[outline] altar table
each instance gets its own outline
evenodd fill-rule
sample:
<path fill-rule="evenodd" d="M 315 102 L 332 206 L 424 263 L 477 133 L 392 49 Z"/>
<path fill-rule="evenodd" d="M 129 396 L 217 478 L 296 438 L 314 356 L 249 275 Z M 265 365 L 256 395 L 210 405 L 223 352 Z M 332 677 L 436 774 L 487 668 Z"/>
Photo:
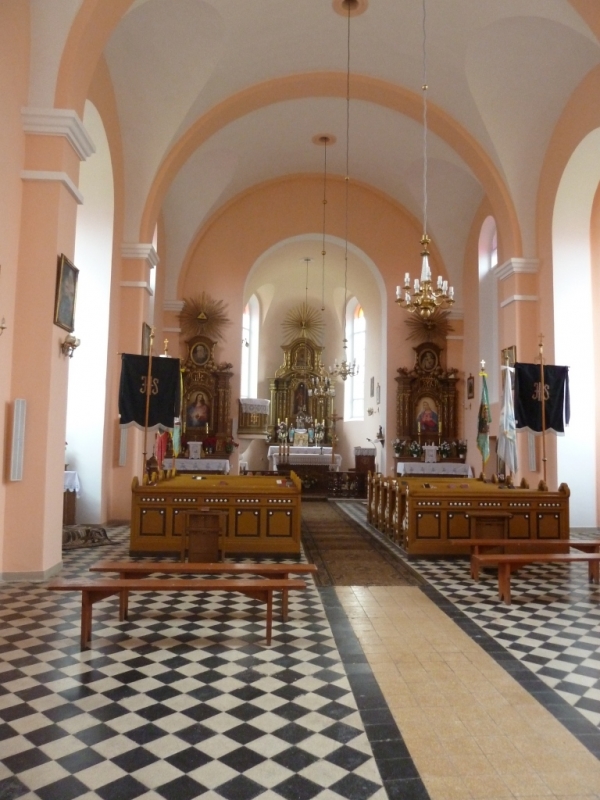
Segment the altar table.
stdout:
<path fill-rule="evenodd" d="M 341 454 L 334 454 L 332 462 L 332 448 L 315 446 L 311 447 L 306 447 L 290 446 L 286 452 L 286 456 L 280 455 L 279 446 L 270 446 L 268 452 L 269 470 L 276 471 L 279 464 L 287 463 L 291 465 L 330 465 L 332 471 L 339 471 L 341 466 Z"/>
<path fill-rule="evenodd" d="M 400 461 L 397 465 L 397 474 L 402 476 L 405 475 L 437 475 L 456 476 L 473 477 L 473 473 L 471 468 L 467 463 L 446 462 L 442 461 L 438 462 L 430 463 L 415 460 L 413 461 Z"/>
<path fill-rule="evenodd" d="M 223 474 L 229 474 L 230 470 L 230 462 L 226 459 L 209 459 L 205 458 L 193 459 L 179 458 L 175 459 L 165 458 L 163 461 L 163 469 L 168 470 L 174 467 L 179 472 L 215 472 Z"/>

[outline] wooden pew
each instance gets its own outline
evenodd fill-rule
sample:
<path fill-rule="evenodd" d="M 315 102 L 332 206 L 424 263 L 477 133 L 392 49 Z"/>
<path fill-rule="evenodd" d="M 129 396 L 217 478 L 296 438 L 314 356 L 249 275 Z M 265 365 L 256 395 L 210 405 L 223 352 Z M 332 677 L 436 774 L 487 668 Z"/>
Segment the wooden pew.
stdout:
<path fill-rule="evenodd" d="M 574 539 L 557 539 L 537 540 L 527 539 L 519 540 L 503 538 L 471 538 L 451 540 L 452 546 L 470 548 L 471 562 L 471 576 L 475 581 L 479 580 L 479 564 L 472 558 L 492 548 L 496 550 L 500 549 L 503 554 L 507 553 L 507 549 L 519 551 L 536 551 L 544 553 L 567 553 L 569 547 L 588 553 L 600 553 L 600 540 Z M 488 566 L 494 566 L 493 562 L 489 561 Z"/>
<path fill-rule="evenodd" d="M 133 579 L 155 574 L 236 575 L 256 575 L 264 578 L 285 580 L 289 578 L 291 574 L 315 574 L 318 570 L 315 564 L 299 563 L 279 563 L 257 564 L 218 562 L 219 563 L 164 562 L 100 561 L 88 568 L 93 572 L 117 572 L 121 579 Z M 120 607 L 120 620 L 127 620 L 128 606 L 128 592 L 124 590 L 121 594 Z M 281 609 L 282 621 L 287 621 L 288 603 L 288 589 L 282 589 Z"/>
<path fill-rule="evenodd" d="M 599 584 L 599 577 L 600 553 L 569 553 L 528 553 L 506 554 L 485 554 L 473 555 L 471 560 L 475 562 L 477 572 L 482 567 L 498 564 L 498 591 L 500 599 L 507 604 L 511 604 L 511 570 L 516 567 L 540 563 L 568 563 L 587 562 L 589 566 L 589 582 Z"/>
<path fill-rule="evenodd" d="M 187 591 L 196 592 L 235 591 L 266 603 L 266 638 L 267 646 L 271 644 L 273 592 L 306 589 L 305 581 L 298 579 L 246 579 L 242 578 L 214 579 L 179 578 L 149 579 L 134 578 L 126 579 L 101 577 L 93 579 L 74 579 L 53 581 L 47 585 L 48 589 L 56 591 L 80 591 L 82 600 L 81 615 L 81 649 L 85 649 L 91 640 L 92 612 L 93 604 L 115 594 L 122 595 L 123 592 L 176 592 Z"/>

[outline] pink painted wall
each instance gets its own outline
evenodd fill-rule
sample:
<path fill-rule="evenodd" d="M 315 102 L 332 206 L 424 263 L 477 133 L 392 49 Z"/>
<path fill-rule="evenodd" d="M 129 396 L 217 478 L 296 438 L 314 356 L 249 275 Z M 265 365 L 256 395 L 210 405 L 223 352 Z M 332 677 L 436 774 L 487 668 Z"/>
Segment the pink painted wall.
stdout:
<path fill-rule="evenodd" d="M 0 566 L 3 562 L 6 540 L 5 514 L 10 464 L 12 425 L 12 351 L 15 341 L 15 305 L 20 222 L 23 185 L 20 175 L 25 155 L 25 144 L 21 119 L 21 108 L 27 104 L 29 65 L 29 5 L 16 0 L 8 0 L 0 4 L 0 96 L 2 100 L 3 117 L 0 132 L 0 183 L 2 187 L 0 194 L 0 319 L 5 316 L 7 328 L 0 338 L 0 450 L 1 457 L 0 504 Z"/>

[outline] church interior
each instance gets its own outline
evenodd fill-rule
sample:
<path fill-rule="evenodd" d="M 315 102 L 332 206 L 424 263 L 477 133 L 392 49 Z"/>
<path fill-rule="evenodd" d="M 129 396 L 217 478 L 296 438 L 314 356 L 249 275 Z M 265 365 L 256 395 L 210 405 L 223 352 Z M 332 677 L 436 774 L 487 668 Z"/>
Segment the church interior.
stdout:
<path fill-rule="evenodd" d="M 526 798 L 600 799 L 599 424 L 596 399 L 600 375 L 600 9 L 594 0 L 259 0 L 3 0 L 0 4 L 0 403 L 0 622 L 0 798 L 230 798 L 462 800 Z M 201 562 L 318 564 L 271 605 L 271 588 L 208 592 L 198 607 L 184 590 L 131 593 L 131 617 L 126 616 L 127 583 L 118 597 L 52 590 L 54 581 L 114 580 L 89 571 L 101 560 L 170 563 L 191 554 L 192 511 L 213 509 Z M 515 421 L 505 406 L 520 365 L 538 367 L 542 430 Z M 128 360 L 140 366 L 142 421 L 123 409 L 124 369 Z M 176 365 L 170 424 L 149 417 L 170 365 Z M 547 381 L 567 375 L 569 414 L 551 418 Z M 471 553 L 465 539 L 511 537 L 517 552 Z"/>

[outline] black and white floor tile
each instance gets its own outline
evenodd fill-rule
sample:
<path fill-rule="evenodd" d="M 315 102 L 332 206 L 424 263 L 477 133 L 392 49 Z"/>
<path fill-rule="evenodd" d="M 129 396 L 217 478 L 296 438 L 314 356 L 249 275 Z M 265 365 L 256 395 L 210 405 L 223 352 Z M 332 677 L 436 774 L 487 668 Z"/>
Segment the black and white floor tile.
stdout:
<path fill-rule="evenodd" d="M 457 619 L 453 609 L 464 615 L 503 649 L 553 692 L 546 692 L 546 704 L 564 718 L 571 717 L 573 730 L 579 729 L 600 758 L 600 588 L 588 582 L 588 564 L 532 565 L 519 570 L 511 580 L 512 605 L 507 606 L 498 599 L 496 571 L 484 572 L 477 583 L 470 578 L 468 558 L 438 559 L 411 559 L 406 562 L 429 584 L 424 590 L 435 600 L 442 596 L 446 602 L 441 604 Z M 403 551 L 368 524 L 365 504 L 340 501 L 339 506 L 350 516 L 388 544 L 403 558 Z M 600 533 L 577 530 L 577 537 L 599 538 Z M 557 698 L 563 699 L 578 715 L 569 715 Z M 503 653 L 497 646 L 495 653 Z"/>
<path fill-rule="evenodd" d="M 43 584 L 1 584 L 0 590 L 0 799 L 35 798 L 58 800 L 76 798 L 185 800 L 200 797 L 210 800 L 312 800 L 382 800 L 387 797 L 424 800 L 428 797 L 359 646 L 333 592 L 320 595 L 314 585 L 291 596 L 288 623 L 282 623 L 275 612 L 272 647 L 264 642 L 264 606 L 236 593 L 211 594 L 203 598 L 185 593 L 131 596 L 129 622 L 118 622 L 118 600 L 112 597 L 94 606 L 92 649 L 79 651 L 80 594 L 48 591 Z M 127 557 L 128 529 L 109 529 L 112 545 L 64 553 L 64 578 L 84 573 L 93 561 Z"/>

